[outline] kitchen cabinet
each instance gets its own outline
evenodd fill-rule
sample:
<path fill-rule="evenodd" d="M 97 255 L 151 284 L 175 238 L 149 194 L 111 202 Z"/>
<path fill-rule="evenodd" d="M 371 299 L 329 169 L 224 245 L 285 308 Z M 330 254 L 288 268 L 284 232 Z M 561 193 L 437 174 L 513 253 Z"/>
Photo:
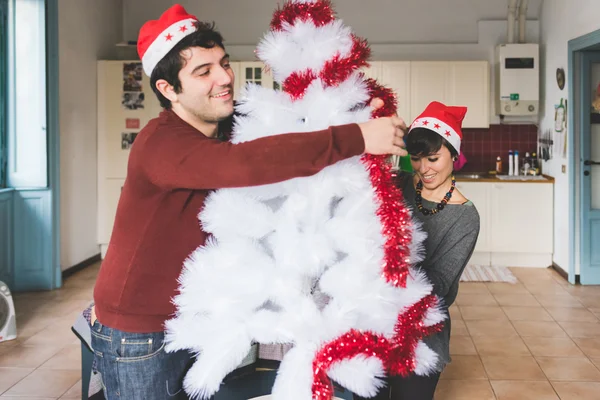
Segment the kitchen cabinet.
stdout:
<path fill-rule="evenodd" d="M 457 187 L 463 195 L 474 203 L 480 216 L 480 233 L 471 262 L 475 264 L 523 267 L 546 267 L 552 264 L 553 244 L 553 187 L 552 180 L 542 182 L 457 182 Z"/>
<path fill-rule="evenodd" d="M 279 85 L 274 82 L 272 75 L 266 68 L 264 63 L 260 61 L 249 61 L 247 62 L 232 62 L 231 66 L 235 74 L 236 80 L 234 90 L 234 100 L 238 100 L 241 92 L 247 83 L 251 83 L 258 84 L 264 87 L 274 89 L 278 89 Z"/>
<path fill-rule="evenodd" d="M 431 101 L 438 101 L 448 105 L 458 105 L 467 107 L 468 111 L 463 123 L 463 128 L 489 128 L 489 104 L 490 98 L 489 65 L 488 61 L 460 61 L 456 62 L 436 61 L 410 62 L 411 67 L 410 74 L 410 114 L 412 119 L 417 117 Z"/>
<path fill-rule="evenodd" d="M 491 214 L 491 191 L 489 185 L 476 182 L 457 182 L 456 187 L 466 198 L 473 202 L 480 216 L 480 231 L 474 252 L 474 258 L 471 259 L 473 263 L 489 265 L 491 260 L 490 255 L 492 248 L 492 243 L 491 219 L 487 216 Z"/>
<path fill-rule="evenodd" d="M 151 89 L 150 80 L 147 76 L 139 71 L 139 90 L 124 91 L 124 70 L 136 72 L 131 67 L 139 60 L 117 61 L 110 61 L 102 60 L 97 62 L 97 155 L 98 159 L 97 170 L 97 241 L 100 247 L 101 255 L 104 256 L 109 242 L 121 190 L 127 174 L 127 164 L 131 145 L 134 141 L 137 134 L 150 120 L 158 116 L 162 109 L 158 100 Z"/>
<path fill-rule="evenodd" d="M 369 66 L 362 69 L 366 77 L 375 79 L 383 85 L 392 89 L 396 94 L 398 102 L 398 115 L 404 119 L 409 124 L 420 114 L 431 101 L 438 101 L 450 105 L 463 105 L 467 107 L 468 111 L 463 124 L 463 128 L 489 128 L 489 103 L 490 99 L 489 78 L 489 63 L 485 61 L 371 61 Z M 250 62 L 231 62 L 236 78 L 235 99 L 238 99 L 242 89 L 247 82 L 258 83 L 265 87 L 278 89 L 279 85 L 274 82 L 271 74 L 259 60 Z"/>

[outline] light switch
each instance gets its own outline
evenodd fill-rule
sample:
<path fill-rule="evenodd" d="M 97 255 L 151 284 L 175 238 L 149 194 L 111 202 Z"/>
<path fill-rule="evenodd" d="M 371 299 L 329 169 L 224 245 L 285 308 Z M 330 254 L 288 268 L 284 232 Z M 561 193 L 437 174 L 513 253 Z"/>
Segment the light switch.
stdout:
<path fill-rule="evenodd" d="M 566 173 L 566 165 L 562 165 L 561 167 L 561 171 L 562 173 Z"/>

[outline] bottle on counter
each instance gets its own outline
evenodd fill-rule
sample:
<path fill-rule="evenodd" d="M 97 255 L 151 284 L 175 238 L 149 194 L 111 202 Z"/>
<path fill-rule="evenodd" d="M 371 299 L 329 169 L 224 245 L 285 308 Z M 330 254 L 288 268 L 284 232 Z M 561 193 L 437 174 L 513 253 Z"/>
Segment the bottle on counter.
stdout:
<path fill-rule="evenodd" d="M 520 172 L 519 153 L 516 149 L 514 152 L 513 167 L 515 177 L 516 176 L 520 175 Z"/>
<path fill-rule="evenodd" d="M 497 175 L 502 174 L 502 160 L 500 156 L 498 156 L 496 160 L 496 173 L 499 174 Z"/>
<path fill-rule="evenodd" d="M 528 175 L 530 174 L 531 164 L 531 157 L 529 152 L 526 152 L 523 161 L 523 165 L 522 169 L 523 175 L 527 176 Z"/>
<path fill-rule="evenodd" d="M 509 176 L 513 176 L 514 174 L 514 166 L 513 151 L 511 150 L 509 150 L 508 157 L 508 174 Z"/>
<path fill-rule="evenodd" d="M 531 167 L 534 175 L 540 175 L 541 170 L 540 169 L 540 163 L 538 159 L 537 160 L 537 155 L 534 151 L 534 153 L 532 153 L 532 163 Z"/>

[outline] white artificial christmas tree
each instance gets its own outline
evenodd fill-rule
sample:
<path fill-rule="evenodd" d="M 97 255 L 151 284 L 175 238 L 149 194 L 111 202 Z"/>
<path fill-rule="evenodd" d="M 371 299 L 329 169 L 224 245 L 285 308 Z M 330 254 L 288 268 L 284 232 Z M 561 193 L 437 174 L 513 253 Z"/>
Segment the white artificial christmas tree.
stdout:
<path fill-rule="evenodd" d="M 315 175 L 259 187 L 220 189 L 209 196 L 199 218 L 204 230 L 212 235 L 212 240 L 189 256 L 180 279 L 180 294 L 174 298 L 178 315 L 167 322 L 167 351 L 187 350 L 197 354 L 197 359 L 185 378 L 184 388 L 191 397 L 207 398 L 217 392 L 224 377 L 241 363 L 253 343 L 294 345 L 284 357 L 272 392 L 274 400 L 330 399 L 333 393 L 330 378 L 360 396 L 375 396 L 385 374 L 428 374 L 436 366 L 437 356 L 420 339 L 439 328 L 444 316 L 424 274 L 412 268 L 419 261 L 424 235 L 416 228 L 398 190 L 392 184 L 390 168 L 384 157 L 364 156 L 341 161 Z M 375 115 L 395 112 L 395 101 L 388 91 L 365 79 L 358 69 L 365 65 L 369 52 L 366 43 L 353 35 L 335 16 L 328 1 L 295 0 L 275 12 L 270 31 L 259 44 L 257 53 L 283 88 L 281 92 L 254 85 L 247 85 L 237 109 L 245 116 L 236 118 L 232 142 L 239 143 L 283 132 L 307 132 L 343 124 L 364 122 L 372 117 L 372 110 L 366 106 L 372 97 L 382 97 L 386 103 Z"/>

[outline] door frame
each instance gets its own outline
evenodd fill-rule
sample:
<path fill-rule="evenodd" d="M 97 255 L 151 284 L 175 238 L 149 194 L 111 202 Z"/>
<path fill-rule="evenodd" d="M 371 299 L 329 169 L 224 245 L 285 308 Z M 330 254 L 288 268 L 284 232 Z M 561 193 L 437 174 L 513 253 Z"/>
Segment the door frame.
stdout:
<path fill-rule="evenodd" d="M 580 171 L 581 159 L 576 158 L 581 145 L 581 136 L 575 134 L 581 129 L 585 114 L 589 120 L 589 110 L 582 110 L 581 103 L 585 90 L 582 80 L 576 80 L 582 68 L 584 51 L 600 45 L 600 29 L 590 33 L 568 41 L 568 98 L 570 104 L 567 108 L 568 118 L 568 146 L 569 206 L 569 245 L 570 251 L 569 256 L 568 279 L 570 283 L 575 284 L 579 277 L 576 273 L 576 266 L 580 264 L 582 246 L 581 242 L 582 226 L 581 198 Z"/>

